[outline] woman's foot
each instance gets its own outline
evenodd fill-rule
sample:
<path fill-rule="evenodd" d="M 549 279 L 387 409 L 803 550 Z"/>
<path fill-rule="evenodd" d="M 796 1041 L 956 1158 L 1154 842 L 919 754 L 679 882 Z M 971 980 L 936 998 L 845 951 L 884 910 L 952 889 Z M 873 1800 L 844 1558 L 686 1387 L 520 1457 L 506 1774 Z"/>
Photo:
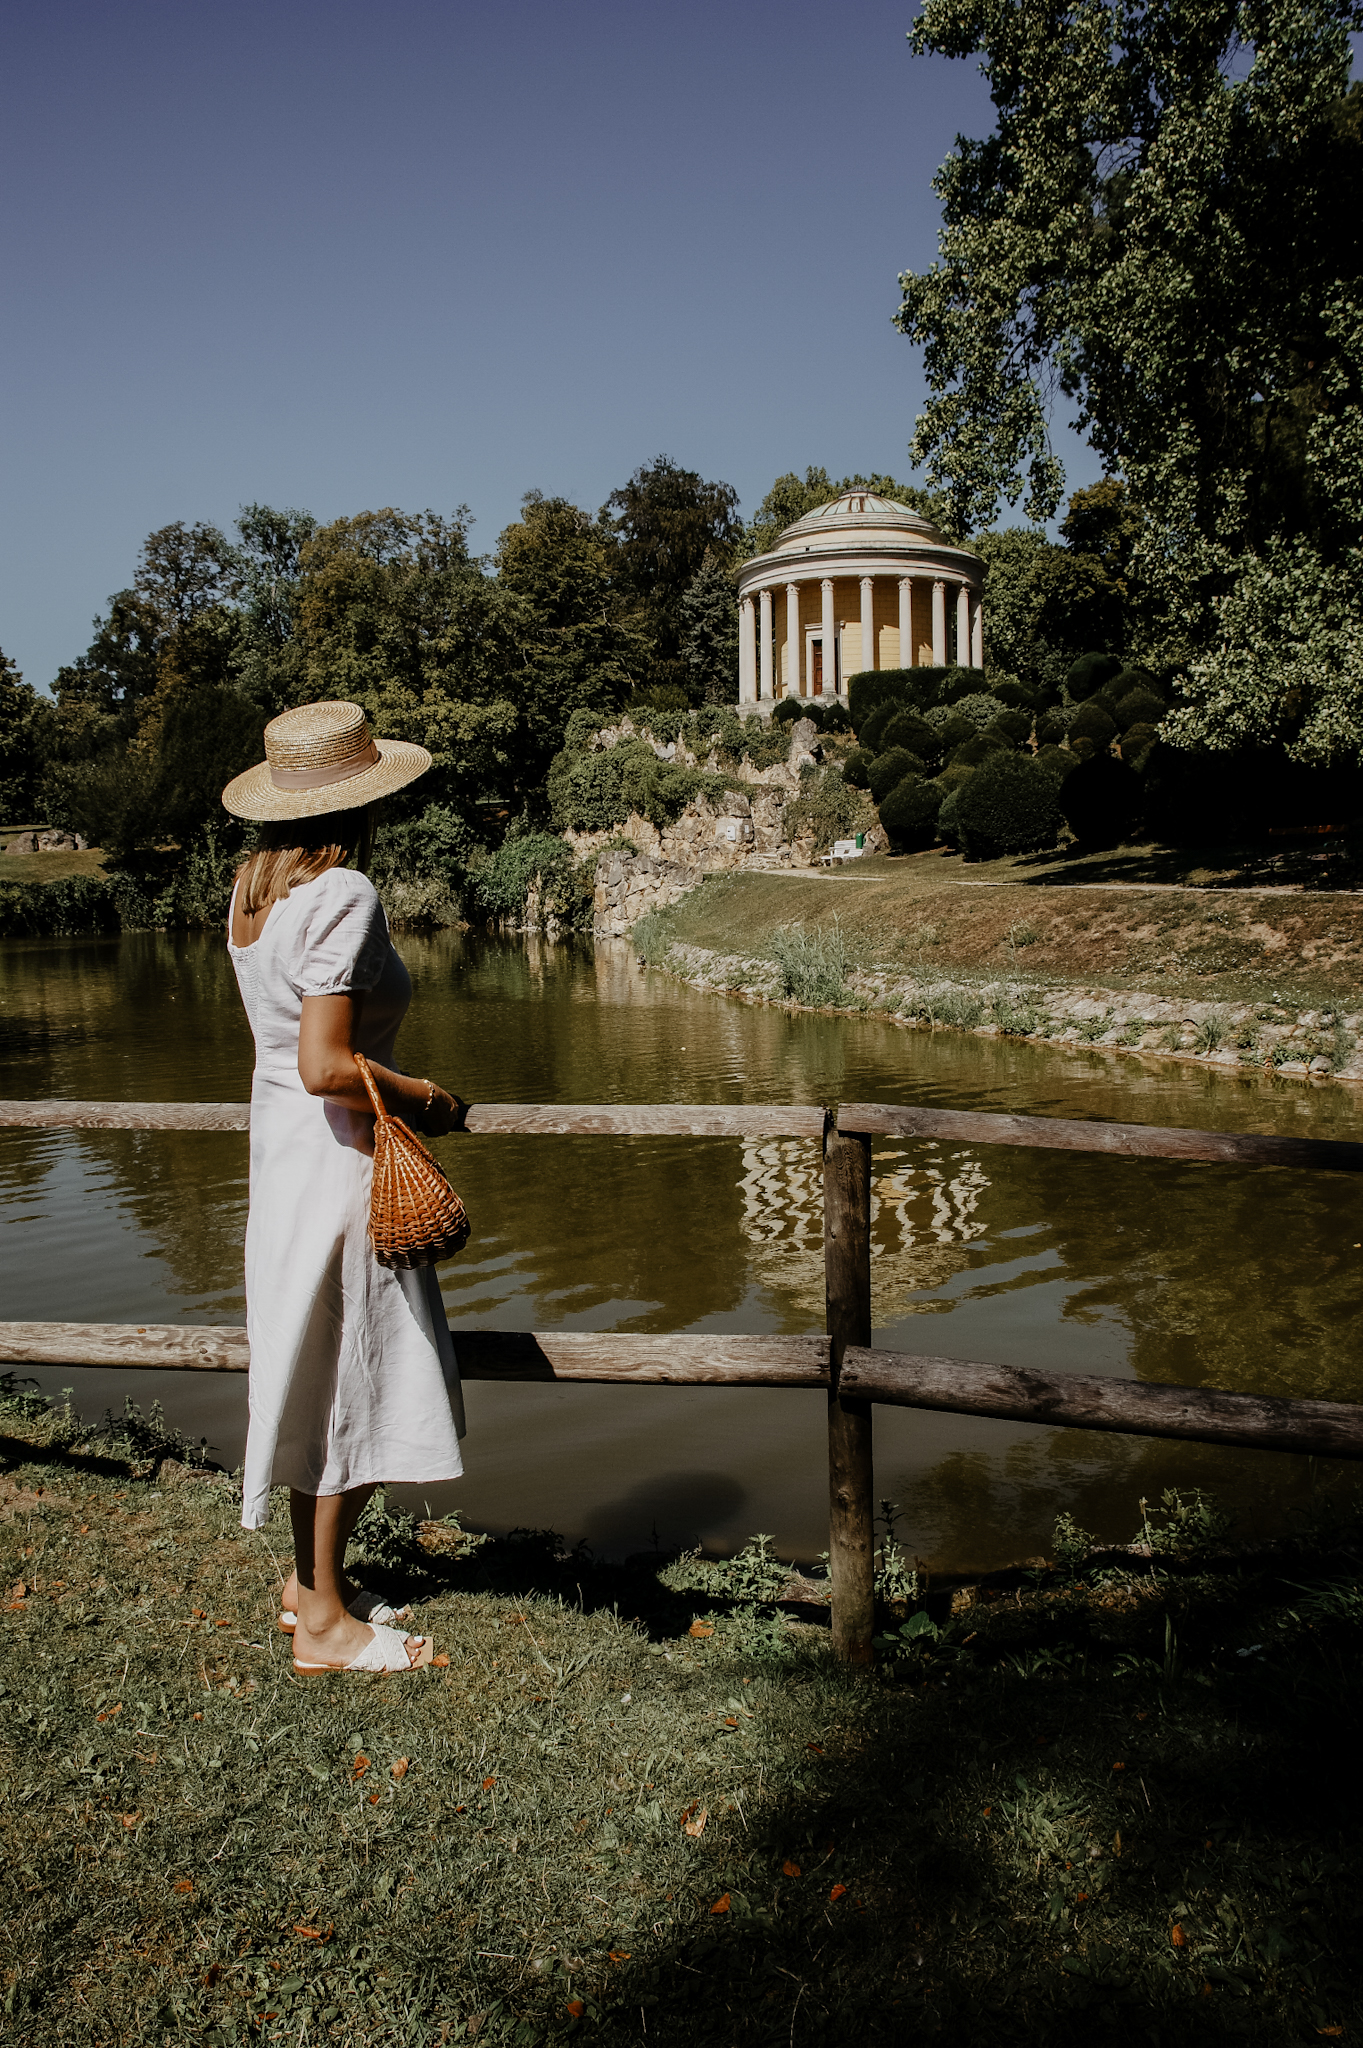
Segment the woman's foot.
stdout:
<path fill-rule="evenodd" d="M 293 1657 L 296 1665 L 345 1670 L 375 1641 L 375 1629 L 344 1611 L 339 1617 L 322 1626 L 309 1629 L 301 1612 L 293 1636 Z M 420 1636 L 404 1636 L 409 1666 L 414 1666 L 420 1661 L 425 1639 Z M 385 1635 L 399 1632 L 385 1630 Z"/>

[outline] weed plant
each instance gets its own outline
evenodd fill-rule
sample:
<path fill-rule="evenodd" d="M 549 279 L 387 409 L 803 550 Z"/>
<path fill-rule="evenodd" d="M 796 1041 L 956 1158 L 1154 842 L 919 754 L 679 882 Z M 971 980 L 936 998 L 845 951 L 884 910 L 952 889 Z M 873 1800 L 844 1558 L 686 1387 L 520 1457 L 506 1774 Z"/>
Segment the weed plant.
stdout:
<path fill-rule="evenodd" d="M 665 966 L 672 952 L 674 937 L 672 925 L 665 912 L 652 911 L 645 914 L 633 925 L 631 937 L 637 957 L 650 967 Z"/>
<path fill-rule="evenodd" d="M 728 1567 L 695 1559 L 606 1565 L 540 1530 L 475 1544 L 450 1524 L 414 1526 L 382 1507 L 364 1547 L 414 1579 L 441 1662 L 409 1677 L 297 1679 L 274 1623 L 287 1528 L 282 1512 L 248 1537 L 231 1481 L 155 1484 L 127 1459 L 65 1443 L 54 1412 L 11 1397 L 0 1414 L 0 1844 L 9 1878 L 0 1994 L 6 2039 L 27 2048 L 263 2042 L 406 2048 L 473 2039 L 500 2048 L 540 2048 L 582 2037 L 616 2048 L 813 2048 L 846 2040 L 1180 2048 L 1348 2037 L 1361 2022 L 1357 1733 L 1363 1641 L 1352 1521 L 1238 1575 L 1212 1574 L 1178 1557 L 1023 1573 L 960 1598 L 928 1588 L 908 1617 L 884 1614 L 880 1669 L 862 1677 L 833 1662 L 826 1633 L 774 1608 L 779 1566 L 764 1538 Z"/>
<path fill-rule="evenodd" d="M 843 1005 L 848 1001 L 846 978 L 853 965 L 849 949 L 836 921 L 831 928 L 810 930 L 800 923 L 778 927 L 771 938 L 771 953 L 776 962 L 782 994 L 809 1007 Z"/>

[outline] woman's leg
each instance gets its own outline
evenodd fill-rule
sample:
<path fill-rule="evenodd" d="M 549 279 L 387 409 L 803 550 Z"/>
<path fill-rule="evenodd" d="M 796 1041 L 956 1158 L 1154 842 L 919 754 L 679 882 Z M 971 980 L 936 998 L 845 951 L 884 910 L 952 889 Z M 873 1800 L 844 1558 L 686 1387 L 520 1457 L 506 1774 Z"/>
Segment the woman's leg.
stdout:
<path fill-rule="evenodd" d="M 352 1660 L 372 1638 L 371 1628 L 347 1613 L 343 1567 L 345 1545 L 372 1488 L 360 1488 L 341 1495 L 313 1496 L 291 1490 L 290 1509 L 294 1536 L 298 1590 L 298 1623 L 294 1638 L 295 1659 L 342 1665 Z M 417 1639 L 408 1638 L 412 1656 L 416 1655 Z"/>
<path fill-rule="evenodd" d="M 335 1498 L 341 1502 L 340 1524 L 341 1599 L 347 1607 L 355 1597 L 358 1589 L 344 1574 L 344 1561 L 346 1548 L 365 1506 L 377 1489 L 374 1484 L 353 1489 Z M 297 1614 L 299 1583 L 296 1563 L 283 1589 L 281 1606 Z M 296 1496 L 306 1501 L 315 1497 Z"/>

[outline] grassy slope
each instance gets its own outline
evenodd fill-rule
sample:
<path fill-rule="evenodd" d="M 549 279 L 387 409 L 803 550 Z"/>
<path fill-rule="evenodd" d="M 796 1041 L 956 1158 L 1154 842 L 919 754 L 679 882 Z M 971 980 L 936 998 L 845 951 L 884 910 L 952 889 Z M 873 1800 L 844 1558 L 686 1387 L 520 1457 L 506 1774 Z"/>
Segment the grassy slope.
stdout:
<path fill-rule="evenodd" d="M 7 2040 L 37 2044 L 257 2041 L 550 2044 L 570 2036 L 715 2048 L 913 2039 L 1061 2044 L 1289 2042 L 1363 2023 L 1359 1989 L 1358 1601 L 1244 1579 L 1108 1577 L 1089 1588 L 997 1592 L 869 1681 L 834 1667 L 822 1632 L 712 1592 L 671 1590 L 654 1569 L 600 1568 L 535 1540 L 405 1559 L 425 1575 L 419 1616 L 450 1663 L 409 1678 L 296 1680 L 274 1622 L 283 1523 L 244 1537 L 226 1479 L 155 1485 L 115 1457 L 76 1449 L 46 1420 L 10 1401 L 0 1431 L 0 1834 L 9 1882 L 1 1992 Z M 691 1637 L 690 1616 L 709 1610 L 715 1633 Z"/>
<path fill-rule="evenodd" d="M 40 852 L 35 854 L 0 854 L 0 885 L 6 882 L 17 885 L 43 884 L 78 877 L 100 878 L 104 872 L 105 854 L 100 849 L 93 848 L 85 850 Z"/>
<path fill-rule="evenodd" d="M 1281 999 L 1301 1007 L 1356 1006 L 1363 972 L 1363 894 L 1208 888 L 1204 881 L 1151 887 L 1150 872 L 1169 873 L 1168 858 L 1092 856 L 1086 861 L 1040 856 L 971 865 L 936 851 L 898 859 L 875 858 L 824 875 L 749 874 L 697 890 L 668 914 L 670 928 L 681 941 L 731 954 L 765 953 L 776 926 L 802 920 L 810 929 L 838 923 L 861 963 L 1033 981 L 1235 1002 Z"/>

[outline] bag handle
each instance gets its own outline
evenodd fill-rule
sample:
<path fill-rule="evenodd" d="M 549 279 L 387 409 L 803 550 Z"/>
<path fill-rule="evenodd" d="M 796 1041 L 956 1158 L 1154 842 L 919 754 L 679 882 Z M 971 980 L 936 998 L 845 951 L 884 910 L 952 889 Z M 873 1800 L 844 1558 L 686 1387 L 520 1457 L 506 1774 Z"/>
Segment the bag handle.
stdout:
<path fill-rule="evenodd" d="M 357 1052 L 353 1054 L 355 1062 L 370 1098 L 376 1118 L 382 1118 L 388 1115 L 371 1073 L 367 1059 Z"/>

